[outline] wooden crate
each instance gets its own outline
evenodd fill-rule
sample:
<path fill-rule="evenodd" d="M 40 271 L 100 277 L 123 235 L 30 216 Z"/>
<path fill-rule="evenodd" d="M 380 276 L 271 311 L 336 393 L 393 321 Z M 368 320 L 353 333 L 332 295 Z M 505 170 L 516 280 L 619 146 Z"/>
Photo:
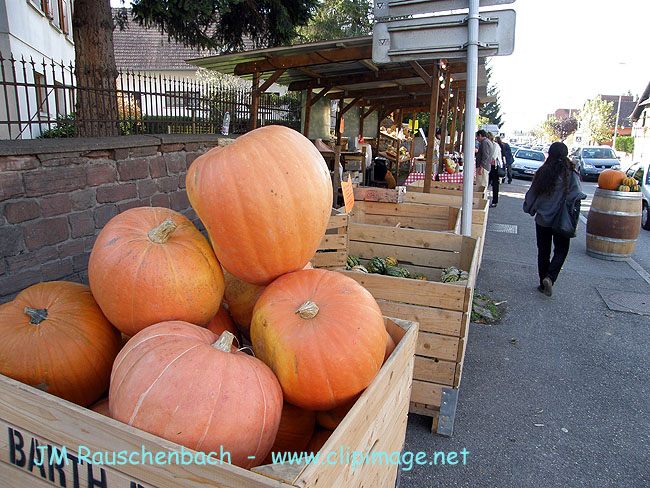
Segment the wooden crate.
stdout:
<path fill-rule="evenodd" d="M 459 208 L 442 205 L 437 206 L 412 203 L 397 203 L 366 201 L 355 201 L 355 205 L 350 214 L 350 222 L 378 225 L 393 227 L 409 228 L 456 233 L 460 233 L 460 213 Z"/>
<path fill-rule="evenodd" d="M 118 452 L 137 453 L 147 452 L 161 455 L 160 459 L 168 459 L 169 453 L 177 452 L 194 453 L 190 450 L 0 375 L 0 422 L 5 433 L 0 439 L 0 486 L 7 487 L 98 486 L 109 488 L 172 488 L 229 487 L 237 488 L 282 487 L 322 488 L 336 487 L 394 487 L 398 466 L 378 463 L 353 467 L 344 461 L 340 464 L 314 463 L 306 465 L 268 465 L 255 468 L 251 471 L 227 464 L 207 465 L 193 463 L 183 464 L 136 464 L 111 465 L 96 463 L 79 463 L 78 458 L 69 456 L 69 465 L 45 462 L 42 467 L 35 465 L 34 459 L 40 463 L 38 446 L 56 447 L 58 453 L 64 446 L 69 455 L 75 456 L 82 445 L 93 455 Z M 386 318 L 387 329 L 398 346 L 321 450 L 322 458 L 327 459 L 326 453 L 353 452 L 400 452 L 404 443 L 418 324 Z"/>
<path fill-rule="evenodd" d="M 393 256 L 412 273 L 418 272 L 428 277 L 426 281 L 341 270 L 345 274 L 360 283 L 373 294 L 385 315 L 419 322 L 420 328 L 416 350 L 413 387 L 411 398 L 411 411 L 436 417 L 439 412 L 443 388 L 457 389 L 460 383 L 470 320 L 473 294 L 478 267 L 479 238 L 440 232 L 398 228 L 350 222 L 348 234 L 349 240 L 349 253 L 360 257 L 363 263 L 375 256 Z M 440 275 L 443 268 L 454 266 L 469 272 L 469 280 L 455 283 L 440 283 Z"/>
<path fill-rule="evenodd" d="M 333 209 L 331 215 L 327 228 L 326 233 L 321 242 L 315 255 L 311 260 L 312 266 L 319 268 L 334 269 L 345 267 L 347 258 L 348 236 L 348 215 L 337 210 Z"/>
<path fill-rule="evenodd" d="M 449 195 L 462 195 L 462 184 L 447 183 L 441 182 L 432 182 L 432 186 L 430 190 L 430 194 Z M 473 198 L 487 198 L 487 191 L 486 187 L 478 186 L 474 186 L 473 191 Z M 419 181 L 407 186 L 407 192 L 423 192 L 423 181 Z"/>

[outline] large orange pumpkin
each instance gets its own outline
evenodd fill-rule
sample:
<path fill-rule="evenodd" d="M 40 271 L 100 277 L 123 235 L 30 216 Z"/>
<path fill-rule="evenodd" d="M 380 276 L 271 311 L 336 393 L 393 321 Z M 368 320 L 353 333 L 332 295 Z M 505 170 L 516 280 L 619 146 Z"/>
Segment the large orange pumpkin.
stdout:
<path fill-rule="evenodd" d="M 110 413 L 112 418 L 198 451 L 219 453 L 221 448 L 231 454 L 229 463 L 248 468 L 259 465 L 268 453 L 274 441 L 279 425 L 283 402 L 281 389 L 273 373 L 260 360 L 232 348 L 233 335 L 225 331 L 220 338 L 207 329 L 179 321 L 170 321 L 149 327 L 134 336 L 116 358 L 113 368 L 109 396 Z"/>
<path fill-rule="evenodd" d="M 255 306 L 251 327 L 251 340 L 255 354 L 274 371 L 282 386 L 286 401 L 309 410 L 327 410 L 350 401 L 372 381 L 382 364 L 386 347 L 386 332 L 381 312 L 373 296 L 354 280 L 336 272 L 315 269 L 294 272 L 282 276 L 266 287 Z"/>
<path fill-rule="evenodd" d="M 242 346 L 242 339 L 241 334 L 235 325 L 228 310 L 222 304 L 217 313 L 207 325 L 207 329 L 219 336 L 226 330 L 232 333 L 235 337 L 237 342 L 236 344 L 238 348 Z"/>
<path fill-rule="evenodd" d="M 105 315 L 115 326 L 127 335 L 133 335 L 147 326 L 166 320 L 182 320 L 205 326 L 217 312 L 223 296 L 224 282 L 222 270 L 207 241 L 187 218 L 177 212 L 164 208 L 140 207 L 131 209 L 111 219 L 98 236 L 91 254 L 88 269 L 90 285 L 94 296 Z"/>
<path fill-rule="evenodd" d="M 331 430 L 335 430 L 356 402 L 360 395 L 356 395 L 353 400 L 338 406 L 333 409 L 325 411 L 318 411 L 316 414 L 316 419 L 317 425 L 325 429 Z"/>
<path fill-rule="evenodd" d="M 294 130 L 279 126 L 265 126 L 239 137 L 230 145 L 213 149 L 195 160 L 189 169 L 186 177 L 187 193 L 192 206 L 205 225 L 217 257 L 225 269 L 247 283 L 266 285 L 278 276 L 301 268 L 312 258 L 325 233 L 332 205 L 332 186 L 328 169 L 320 153 L 308 139 Z"/>
<path fill-rule="evenodd" d="M 598 186 L 603 189 L 608 190 L 617 190 L 622 181 L 627 175 L 623 172 L 618 170 L 606 169 L 599 175 L 598 180 Z"/>
<path fill-rule="evenodd" d="M 311 439 L 314 432 L 316 420 L 316 412 L 303 409 L 295 406 L 289 403 L 285 402 L 283 408 L 279 428 L 273 445 L 271 451 L 264 461 L 264 464 L 271 464 L 273 461 L 272 453 L 295 453 L 304 451 Z"/>
<path fill-rule="evenodd" d="M 0 374 L 7 376 L 83 406 L 90 406 L 107 390 L 112 364 L 121 347 L 121 334 L 108 321 L 96 303 L 88 287 L 79 283 L 53 281 L 34 285 L 24 290 L 12 301 L 0 306 Z"/>

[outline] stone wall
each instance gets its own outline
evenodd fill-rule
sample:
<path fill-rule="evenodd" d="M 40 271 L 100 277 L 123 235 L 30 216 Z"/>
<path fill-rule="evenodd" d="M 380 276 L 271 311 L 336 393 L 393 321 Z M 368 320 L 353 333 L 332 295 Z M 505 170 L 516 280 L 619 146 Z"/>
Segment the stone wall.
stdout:
<path fill-rule="evenodd" d="M 41 281 L 68 280 L 87 283 L 87 268 L 90 252 L 98 233 L 111 218 L 127 209 L 139 206 L 155 206 L 171 208 L 182 213 L 203 230 L 201 223 L 190 206 L 185 189 L 185 177 L 187 169 L 194 159 L 216 145 L 224 144 L 229 140 L 215 136 L 161 135 L 123 137 L 46 140 L 0 141 L 0 304 L 10 300 L 22 289 Z"/>

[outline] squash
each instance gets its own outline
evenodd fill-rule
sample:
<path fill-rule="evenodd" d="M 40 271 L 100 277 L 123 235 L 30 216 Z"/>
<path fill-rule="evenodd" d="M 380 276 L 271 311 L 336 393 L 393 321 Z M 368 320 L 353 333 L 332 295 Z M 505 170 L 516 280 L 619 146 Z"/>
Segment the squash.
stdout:
<path fill-rule="evenodd" d="M 386 262 L 383 258 L 379 257 L 373 257 L 368 263 L 367 268 L 370 273 L 385 274 L 386 270 Z"/>
<path fill-rule="evenodd" d="M 369 273 L 368 269 L 362 265 L 358 265 L 351 268 L 352 271 L 356 271 L 364 273 Z"/>
<path fill-rule="evenodd" d="M 241 334 L 232 319 L 228 310 L 227 310 L 222 303 L 217 313 L 207 325 L 207 329 L 211 331 L 219 337 L 226 330 L 232 333 L 235 337 L 237 347 L 240 348 L 243 346 Z"/>
<path fill-rule="evenodd" d="M 171 321 L 153 325 L 135 335 L 117 357 L 112 370 L 109 394 L 109 407 L 112 418 L 197 451 L 220 453 L 221 447 L 230 454 L 230 463 L 247 468 L 259 465 L 270 451 L 277 433 L 283 405 L 282 392 L 277 380 L 269 368 L 257 359 L 232 348 L 233 335 L 226 331 L 219 337 L 207 329 L 186 322 Z"/>
<path fill-rule="evenodd" d="M 361 264 L 361 263 L 358 257 L 353 255 L 348 255 L 346 262 L 348 268 L 352 268 Z"/>
<path fill-rule="evenodd" d="M 625 185 L 620 185 L 617 189 L 617 191 L 624 192 L 630 192 L 630 187 Z"/>
<path fill-rule="evenodd" d="M 187 193 L 192 206 L 206 227 L 215 252 L 223 267 L 242 281 L 257 285 L 266 285 L 280 275 L 303 268 L 315 253 L 325 233 L 330 216 L 332 203 L 332 185 L 328 168 L 319 151 L 305 136 L 289 128 L 278 126 L 265 126 L 242 135 L 228 146 L 215 148 L 194 160 L 186 176 Z"/>
<path fill-rule="evenodd" d="M 217 312 L 223 296 L 224 280 L 221 268 L 207 241 L 184 215 L 166 208 L 139 207 L 127 210 L 111 219 L 98 236 L 91 253 L 88 268 L 90 287 L 97 302 L 109 321 L 125 334 L 132 335 L 146 327 L 162 321 L 173 320 L 183 320 L 205 327 Z"/>
<path fill-rule="evenodd" d="M 321 428 L 333 431 L 335 430 L 359 398 L 360 394 L 359 394 L 350 401 L 335 408 L 330 410 L 316 412 L 316 422 Z"/>
<path fill-rule="evenodd" d="M 621 181 L 621 185 L 632 187 L 638 184 L 636 179 L 631 177 L 626 177 Z"/>
<path fill-rule="evenodd" d="M 390 266 L 386 268 L 386 270 L 385 274 L 389 276 L 397 277 L 408 278 L 410 277 L 410 273 L 407 269 L 398 267 Z"/>
<path fill-rule="evenodd" d="M 624 172 L 618 170 L 606 169 L 599 175 L 598 180 L 598 187 L 602 188 L 602 189 L 615 191 L 621 183 L 626 176 Z"/>
<path fill-rule="evenodd" d="M 256 356 L 267 364 L 275 373 L 282 387 L 286 401 L 309 410 L 327 410 L 347 402 L 368 386 L 381 367 L 386 347 L 386 333 L 382 314 L 377 303 L 370 293 L 353 279 L 337 272 L 315 269 L 300 271 L 283 275 L 268 286 L 255 305 L 251 327 L 251 342 Z"/>
<path fill-rule="evenodd" d="M 387 267 L 396 267 L 398 266 L 398 262 L 396 258 L 390 256 L 385 258 L 385 262 Z"/>
<path fill-rule="evenodd" d="M 305 452 L 310 453 L 316 453 L 320 451 L 331 435 L 333 431 L 326 429 L 319 429 L 315 431 L 315 432 L 305 450 Z"/>
<path fill-rule="evenodd" d="M 630 187 L 630 191 L 634 192 L 638 192 L 640 191 L 640 187 L 637 183 L 636 185 Z"/>
<path fill-rule="evenodd" d="M 87 408 L 107 391 L 112 364 L 122 345 L 120 332 L 107 321 L 87 286 L 73 282 L 54 281 L 36 284 L 20 292 L 13 301 L 0 305 L 0 374 L 4 375 Z"/>
<path fill-rule="evenodd" d="M 270 452 L 265 459 L 263 464 L 271 464 L 273 461 L 273 453 L 277 453 L 283 456 L 283 453 L 295 453 L 304 452 L 312 437 L 315 429 L 316 421 L 316 412 L 303 409 L 295 406 L 289 403 L 285 402 L 283 406 L 281 418 L 277 434 Z"/>
<path fill-rule="evenodd" d="M 108 396 L 100 400 L 91 406 L 90 409 L 107 417 L 110 417 L 109 404 Z"/>

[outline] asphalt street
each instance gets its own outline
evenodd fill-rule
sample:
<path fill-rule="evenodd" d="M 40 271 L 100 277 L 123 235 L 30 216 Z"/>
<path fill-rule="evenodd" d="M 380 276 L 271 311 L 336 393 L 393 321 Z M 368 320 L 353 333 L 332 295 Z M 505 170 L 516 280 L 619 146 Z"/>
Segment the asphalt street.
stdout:
<path fill-rule="evenodd" d="M 568 257 L 550 298 L 537 291 L 536 249 L 534 219 L 522 211 L 523 198 L 530 182 L 515 179 L 511 185 L 503 185 L 498 207 L 490 209 L 483 261 L 475 290 L 505 304 L 506 309 L 501 322 L 491 325 L 471 324 L 453 435 L 448 439 L 430 433 L 431 418 L 410 414 L 404 450 L 415 453 L 425 452 L 432 461 L 436 452 L 468 451 L 465 464 L 431 464 L 416 466 L 401 475 L 401 487 L 650 487 L 650 316 L 609 310 L 596 287 L 650 295 L 650 285 L 626 262 L 601 261 L 586 255 L 585 223 L 580 223 L 577 237 L 572 240 Z M 646 270 L 650 270 L 649 231 L 642 231 L 641 240 L 634 257 Z M 495 232 L 493 224 L 516 225 L 516 233 Z M 592 184 L 586 183 L 586 193 L 593 193 Z"/>

